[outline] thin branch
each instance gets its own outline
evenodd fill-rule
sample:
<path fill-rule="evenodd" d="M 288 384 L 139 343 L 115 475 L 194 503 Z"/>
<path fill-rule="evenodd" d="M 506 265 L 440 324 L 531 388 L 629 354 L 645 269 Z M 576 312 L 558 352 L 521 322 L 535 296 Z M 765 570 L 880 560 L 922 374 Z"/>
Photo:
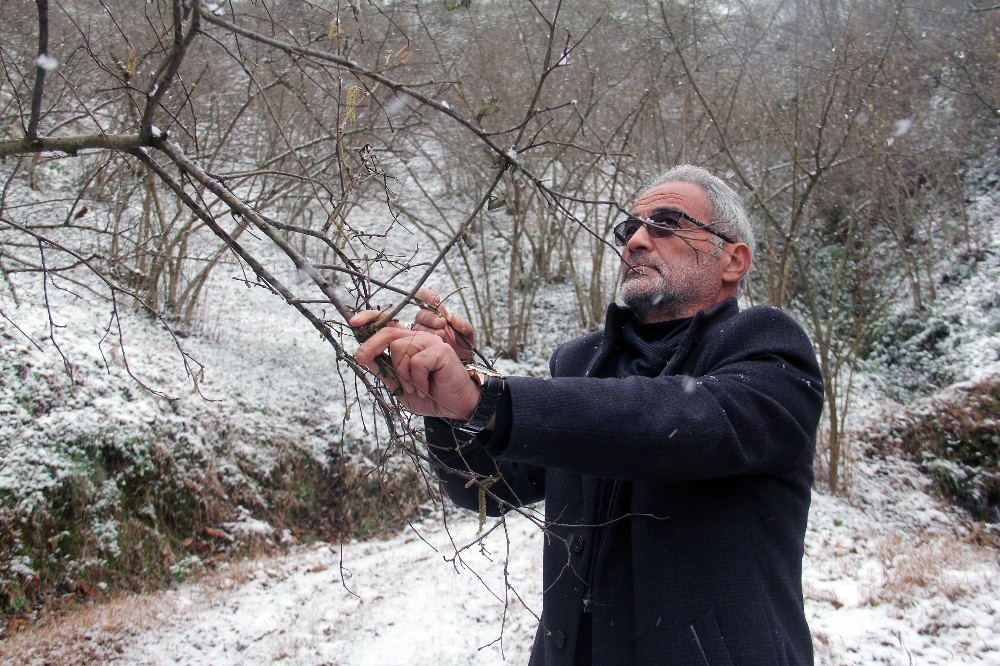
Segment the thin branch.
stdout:
<path fill-rule="evenodd" d="M 37 137 L 38 127 L 40 122 L 41 108 L 48 62 L 43 62 L 43 58 L 48 58 L 48 0 L 36 0 L 36 4 L 38 16 L 38 45 L 35 80 L 33 89 L 31 109 L 26 135 L 30 139 Z"/>
<path fill-rule="evenodd" d="M 303 255 L 276 232 L 274 228 L 253 208 L 243 201 L 217 180 L 211 177 L 197 165 L 175 144 L 166 140 L 158 147 L 185 173 L 203 185 L 219 198 L 233 211 L 251 222 L 291 259 L 296 268 L 312 279 L 346 321 L 353 313 L 352 309 L 344 304 L 331 283 L 317 271 Z M 213 228 L 225 233 L 213 220 Z M 290 292 L 281 294 L 287 298 L 291 296 Z"/>
<path fill-rule="evenodd" d="M 472 212 L 451 239 L 439 252 L 437 257 L 430 263 L 424 273 L 418 280 L 410 292 L 387 316 L 382 318 L 374 328 L 376 330 L 396 317 L 403 308 L 414 298 L 416 293 L 430 277 L 448 252 L 466 235 L 467 231 L 479 213 L 487 204 L 492 193 L 499 184 L 503 176 L 505 169 L 500 169 L 496 177 Z"/>
<path fill-rule="evenodd" d="M 387 87 L 395 92 L 412 98 L 424 106 L 432 108 L 456 121 L 464 128 L 474 134 L 494 152 L 505 160 L 509 160 L 508 151 L 493 141 L 488 134 L 445 104 L 416 91 L 410 86 L 389 78 L 377 72 L 364 67 L 348 58 L 330 53 L 271 38 L 220 18 L 207 9 L 200 6 L 199 12 L 204 20 L 231 32 L 257 42 L 268 45 L 290 54 L 306 56 L 334 64 L 363 77 L 370 79 Z M 540 187 L 544 187 L 541 179 L 522 168 L 522 173 Z"/>
<path fill-rule="evenodd" d="M 183 16 L 181 0 L 173 0 L 173 42 L 170 54 L 166 60 L 162 63 L 152 85 L 146 94 L 147 102 L 143 112 L 141 124 L 142 131 L 145 136 L 151 131 L 153 116 L 156 110 L 175 79 L 185 55 L 200 25 L 199 12 L 192 12 L 191 25 L 185 36 L 183 30 Z"/>
<path fill-rule="evenodd" d="M 10 220 L 3 220 L 3 222 L 18 231 L 36 239 L 40 248 L 46 245 L 72 256 L 76 259 L 109 288 L 113 306 L 113 316 L 118 322 L 118 336 L 121 343 L 123 360 L 126 372 L 139 386 L 153 394 L 161 397 L 168 398 L 165 394 L 147 385 L 133 373 L 124 352 L 124 333 L 121 329 L 121 324 L 117 317 L 117 297 L 119 293 L 131 297 L 143 308 L 163 324 L 181 355 L 186 372 L 193 380 L 197 389 L 197 374 L 192 368 L 190 362 L 201 365 L 186 352 L 166 320 L 143 300 L 142 297 L 111 282 L 105 274 L 85 257 L 74 250 L 29 228 Z M 46 306 L 49 310 L 50 338 L 62 357 L 68 373 L 72 379 L 72 372 L 70 364 L 53 337 L 55 325 L 51 317 L 51 306 L 48 299 L 47 282 L 50 276 L 45 264 L 43 254 L 42 270 L 44 277 L 43 284 Z"/>

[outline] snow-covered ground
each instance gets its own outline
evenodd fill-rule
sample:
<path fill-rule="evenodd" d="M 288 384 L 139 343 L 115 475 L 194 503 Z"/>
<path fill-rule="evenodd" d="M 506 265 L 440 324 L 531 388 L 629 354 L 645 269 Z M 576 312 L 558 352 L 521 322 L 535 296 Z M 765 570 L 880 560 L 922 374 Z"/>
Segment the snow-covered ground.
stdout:
<path fill-rule="evenodd" d="M 380 541 L 298 546 L 286 555 L 225 566 L 207 578 L 164 593 L 135 597 L 88 609 L 47 630 L 46 663 L 177 664 L 212 666 L 244 664 L 473 665 L 526 664 L 539 606 L 541 533 L 533 520 L 522 516 L 509 517 L 503 524 L 488 522 L 480 534 L 477 516 L 451 514 L 445 528 L 440 516 L 416 525 L 394 538 Z M 926 493 L 929 482 L 911 464 L 891 459 L 857 463 L 850 500 L 816 492 L 810 519 L 805 566 L 806 606 L 820 665 L 917 664 L 1000 664 L 1000 572 L 995 551 L 973 545 L 955 510 L 940 505 Z M 11 638 L 23 645 L 31 633 Z"/>
<path fill-rule="evenodd" d="M 290 663 L 367 665 L 527 663 L 535 621 L 531 611 L 539 612 L 541 533 L 533 521 L 518 516 L 492 532 L 483 543 L 461 553 L 461 563 L 448 563 L 456 555 L 453 542 L 462 547 L 477 538 L 478 518 L 466 516 L 452 524 L 451 535 L 434 520 L 388 541 L 302 548 L 291 555 L 253 565 L 240 583 L 224 574 L 209 585 L 186 586 L 167 595 L 154 628 L 127 645 L 117 663 L 192 664 Z M 807 540 L 805 579 L 808 613 L 820 664 L 1000 664 L 1000 571 L 995 552 L 974 547 L 956 535 L 956 513 L 940 506 L 926 494 L 928 482 L 909 464 L 892 460 L 858 465 L 853 502 L 818 493 L 815 497 Z"/>
<path fill-rule="evenodd" d="M 452 525 L 450 534 L 433 521 L 385 542 L 310 547 L 252 568 L 251 578 L 238 584 L 223 575 L 224 587 L 188 586 L 169 595 L 173 611 L 123 652 L 122 662 L 203 664 L 285 662 L 309 664 L 487 664 L 526 663 L 539 605 L 541 534 L 535 523 L 522 517 L 509 519 L 483 542 L 461 553 L 461 563 L 448 563 L 456 555 L 451 536 L 460 547 L 477 538 L 478 518 L 466 516 Z M 818 493 L 811 516 L 805 574 L 807 609 L 821 664 L 1000 664 L 1000 575 L 994 552 L 976 549 L 955 536 L 956 514 L 937 505 L 926 493 L 927 482 L 909 465 L 895 460 L 862 465 L 856 474 L 856 503 Z"/>

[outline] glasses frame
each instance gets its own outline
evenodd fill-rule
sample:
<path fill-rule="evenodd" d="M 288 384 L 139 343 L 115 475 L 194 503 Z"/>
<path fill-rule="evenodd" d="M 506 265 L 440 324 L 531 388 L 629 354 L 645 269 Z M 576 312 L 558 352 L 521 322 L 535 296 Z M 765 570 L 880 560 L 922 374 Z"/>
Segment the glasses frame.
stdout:
<path fill-rule="evenodd" d="M 674 210 L 666 210 L 657 212 L 647 218 L 634 215 L 628 215 L 625 220 L 615 226 L 613 232 L 616 245 L 625 246 L 635 232 L 627 237 L 624 236 L 625 226 L 631 222 L 639 222 L 649 230 L 652 237 L 656 238 L 665 237 L 679 230 L 679 226 L 669 226 L 661 220 L 669 218 L 676 225 L 680 219 L 686 220 L 702 230 L 709 232 L 727 243 L 737 242 L 728 236 L 682 211 Z"/>

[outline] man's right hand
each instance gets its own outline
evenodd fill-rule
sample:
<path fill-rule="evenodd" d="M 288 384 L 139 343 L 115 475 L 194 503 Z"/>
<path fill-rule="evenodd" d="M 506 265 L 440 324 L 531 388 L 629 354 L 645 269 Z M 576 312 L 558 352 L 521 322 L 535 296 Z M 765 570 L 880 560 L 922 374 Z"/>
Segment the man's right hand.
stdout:
<path fill-rule="evenodd" d="M 440 296 L 430 288 L 423 287 L 417 291 L 416 296 L 437 309 L 421 308 L 414 319 L 413 330 L 428 332 L 438 336 L 452 347 L 463 362 L 473 361 L 473 350 L 475 346 L 475 334 L 473 325 L 467 320 L 457 315 L 450 315 L 443 304 Z"/>
<path fill-rule="evenodd" d="M 403 328 L 393 321 L 359 345 L 355 355 L 356 360 L 376 375 L 405 408 L 416 414 L 466 421 L 471 417 L 480 399 L 481 387 L 470 378 L 467 370 L 451 346 L 432 333 Z M 377 311 L 363 311 L 354 315 L 349 322 L 354 327 L 364 326 L 384 314 Z"/>

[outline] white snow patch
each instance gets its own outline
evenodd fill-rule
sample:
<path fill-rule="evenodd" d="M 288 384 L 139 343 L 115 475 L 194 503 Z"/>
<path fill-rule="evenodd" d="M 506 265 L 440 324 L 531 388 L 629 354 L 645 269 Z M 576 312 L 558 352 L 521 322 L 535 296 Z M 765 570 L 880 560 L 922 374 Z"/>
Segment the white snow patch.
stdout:
<path fill-rule="evenodd" d="M 35 63 L 42 69 L 46 71 L 53 71 L 58 68 L 59 62 L 56 58 L 40 52 L 37 57 Z"/>

